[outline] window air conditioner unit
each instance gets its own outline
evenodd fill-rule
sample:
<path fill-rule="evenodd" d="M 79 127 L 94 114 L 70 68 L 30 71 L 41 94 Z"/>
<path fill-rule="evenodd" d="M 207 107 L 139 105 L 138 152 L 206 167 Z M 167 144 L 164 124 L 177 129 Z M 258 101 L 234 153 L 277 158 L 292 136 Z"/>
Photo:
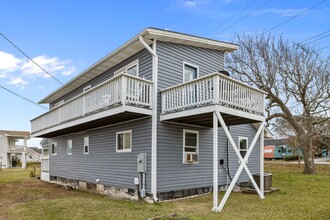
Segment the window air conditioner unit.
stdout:
<path fill-rule="evenodd" d="M 189 163 L 197 163 L 198 161 L 198 155 L 197 154 L 187 153 L 186 156 L 186 162 Z"/>

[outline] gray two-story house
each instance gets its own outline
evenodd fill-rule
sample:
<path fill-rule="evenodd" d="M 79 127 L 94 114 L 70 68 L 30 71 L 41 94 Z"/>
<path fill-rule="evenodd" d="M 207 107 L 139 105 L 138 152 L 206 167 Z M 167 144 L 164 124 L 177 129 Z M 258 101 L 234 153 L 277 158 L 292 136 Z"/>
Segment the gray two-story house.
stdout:
<path fill-rule="evenodd" d="M 128 195 L 138 192 L 141 197 L 149 196 L 155 200 L 172 199 L 207 192 L 220 186 L 228 184 L 236 179 L 240 182 L 247 182 L 251 172 L 263 172 L 262 156 L 264 111 L 264 92 L 233 79 L 223 71 L 224 67 L 225 54 L 238 49 L 238 45 L 175 32 L 152 28 L 147 28 L 105 57 L 43 99 L 39 103 L 49 103 L 50 111 L 32 120 L 32 136 L 47 138 L 49 149 L 49 169 L 45 170 L 51 181 L 73 184 L 85 188 L 96 188 L 99 192 L 112 193 L 118 192 Z M 247 170 L 236 177 L 235 173 L 243 169 Z M 218 198 L 213 198 L 216 205 Z M 246 154 L 246 161 L 242 161 Z"/>

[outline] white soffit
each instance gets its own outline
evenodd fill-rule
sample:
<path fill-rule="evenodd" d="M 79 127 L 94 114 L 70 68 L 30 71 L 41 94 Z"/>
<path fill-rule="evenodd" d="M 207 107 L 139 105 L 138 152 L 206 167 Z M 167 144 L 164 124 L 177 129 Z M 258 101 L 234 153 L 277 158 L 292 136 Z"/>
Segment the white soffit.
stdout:
<path fill-rule="evenodd" d="M 239 48 L 238 45 L 233 44 L 195 36 L 180 33 L 153 28 L 147 28 L 114 51 L 87 69 L 56 90 L 38 102 L 41 104 L 44 104 L 53 102 L 57 100 L 72 91 L 78 88 L 93 78 L 94 78 L 121 62 L 143 49 L 144 49 L 143 45 L 139 41 L 139 36 L 143 36 L 147 44 L 151 44 L 153 39 L 168 42 L 200 47 L 230 52 Z"/>

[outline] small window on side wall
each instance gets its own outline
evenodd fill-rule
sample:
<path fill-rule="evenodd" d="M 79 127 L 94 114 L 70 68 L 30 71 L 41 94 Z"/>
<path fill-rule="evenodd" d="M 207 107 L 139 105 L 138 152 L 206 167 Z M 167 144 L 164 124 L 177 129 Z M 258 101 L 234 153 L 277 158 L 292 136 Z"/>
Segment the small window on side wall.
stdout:
<path fill-rule="evenodd" d="M 67 143 L 67 155 L 72 155 L 72 140 L 68 140 Z"/>
<path fill-rule="evenodd" d="M 242 157 L 244 160 L 245 155 L 247 154 L 248 148 L 248 138 L 246 137 L 238 137 L 239 150 Z"/>
<path fill-rule="evenodd" d="M 139 74 L 139 60 L 136 60 L 131 63 L 114 72 L 114 76 L 115 75 L 123 73 L 128 74 L 134 76 L 138 76 Z"/>
<path fill-rule="evenodd" d="M 132 130 L 128 130 L 126 131 L 117 132 L 116 134 L 116 152 L 131 152 L 132 146 Z"/>
<path fill-rule="evenodd" d="M 185 62 L 183 62 L 183 82 L 187 82 L 195 79 L 199 77 L 199 67 L 195 65 Z"/>
<path fill-rule="evenodd" d="M 84 150 L 84 154 L 89 154 L 89 137 L 87 136 L 85 137 L 84 138 L 84 145 L 83 146 Z"/>
<path fill-rule="evenodd" d="M 57 155 L 57 142 L 53 142 L 51 145 L 51 154 L 53 155 Z"/>
<path fill-rule="evenodd" d="M 183 163 L 186 164 L 198 163 L 199 161 L 199 132 L 194 130 L 183 130 Z"/>

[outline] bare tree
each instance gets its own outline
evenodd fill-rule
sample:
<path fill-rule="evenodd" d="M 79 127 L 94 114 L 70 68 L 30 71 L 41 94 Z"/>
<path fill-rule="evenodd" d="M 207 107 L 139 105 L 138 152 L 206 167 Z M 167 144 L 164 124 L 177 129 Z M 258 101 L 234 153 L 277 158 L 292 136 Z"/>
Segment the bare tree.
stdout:
<path fill-rule="evenodd" d="M 296 135 L 297 141 L 303 152 L 304 160 L 304 173 L 309 174 L 315 173 L 313 141 L 318 135 L 318 125 L 329 121 L 330 107 L 330 56 L 323 56 L 321 51 L 313 48 L 308 45 L 291 42 L 284 40 L 281 36 L 278 40 L 270 35 L 256 37 L 249 35 L 237 35 L 236 39 L 241 48 L 228 57 L 227 67 L 237 78 L 250 84 L 256 86 L 267 93 L 267 102 L 266 107 L 267 117 L 266 119 L 269 124 L 274 123 L 276 118 L 284 119 L 292 128 L 292 133 L 286 136 Z"/>

